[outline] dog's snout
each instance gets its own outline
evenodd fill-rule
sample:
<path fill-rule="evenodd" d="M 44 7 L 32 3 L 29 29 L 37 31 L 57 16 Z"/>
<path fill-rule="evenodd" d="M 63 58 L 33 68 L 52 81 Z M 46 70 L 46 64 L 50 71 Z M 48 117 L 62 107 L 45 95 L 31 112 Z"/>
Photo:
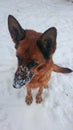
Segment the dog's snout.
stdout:
<path fill-rule="evenodd" d="M 18 89 L 22 87 L 23 86 L 18 85 L 20 84 L 15 84 L 14 82 L 13 87 L 17 89 Z"/>
<path fill-rule="evenodd" d="M 16 86 L 17 85 L 13 84 L 13 87 L 16 88 Z"/>
<path fill-rule="evenodd" d="M 16 88 L 20 88 L 30 82 L 34 75 L 35 74 L 31 73 L 31 71 L 25 66 L 20 66 L 17 70 L 15 74 L 14 79 L 13 87 Z"/>

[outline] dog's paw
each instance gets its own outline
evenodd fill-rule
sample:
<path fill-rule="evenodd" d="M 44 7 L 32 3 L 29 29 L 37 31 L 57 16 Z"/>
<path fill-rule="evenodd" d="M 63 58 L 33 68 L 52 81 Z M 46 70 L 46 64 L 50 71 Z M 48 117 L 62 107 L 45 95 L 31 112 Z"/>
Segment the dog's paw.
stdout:
<path fill-rule="evenodd" d="M 41 103 L 42 101 L 42 97 L 37 95 L 36 98 L 36 103 Z"/>
<path fill-rule="evenodd" d="M 29 106 L 31 104 L 33 100 L 32 95 L 28 96 L 27 94 L 25 101 Z"/>
<path fill-rule="evenodd" d="M 45 89 L 49 88 L 48 87 L 48 85 L 44 86 Z"/>

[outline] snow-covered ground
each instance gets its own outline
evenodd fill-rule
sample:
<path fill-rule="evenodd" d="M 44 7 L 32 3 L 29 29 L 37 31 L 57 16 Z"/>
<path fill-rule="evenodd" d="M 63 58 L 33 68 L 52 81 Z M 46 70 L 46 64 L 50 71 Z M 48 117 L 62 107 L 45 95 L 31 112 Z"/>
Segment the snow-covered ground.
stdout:
<path fill-rule="evenodd" d="M 26 89 L 24 88 L 17 90 L 12 87 L 14 72 L 15 72 L 17 65 L 17 58 L 16 60 L 14 45 L 12 41 L 8 31 L 7 20 L 8 15 L 11 14 L 16 17 L 21 24 L 25 29 L 30 29 L 28 28 L 34 29 L 34 30 L 43 32 L 50 27 L 54 26 L 56 27 L 58 32 L 57 41 L 57 49 L 55 53 L 53 58 L 54 62 L 60 65 L 65 67 L 65 66 L 73 69 L 73 4 L 71 1 L 67 0 L 0 0 L 0 130 L 73 130 L 73 73 L 65 75 L 52 72 L 52 76 L 50 81 L 48 90 L 44 90 L 43 96 L 44 98 L 43 102 L 39 105 L 35 103 L 35 93 L 37 92 L 33 92 L 34 99 L 33 103 L 29 106 L 26 105 L 25 101 Z"/>

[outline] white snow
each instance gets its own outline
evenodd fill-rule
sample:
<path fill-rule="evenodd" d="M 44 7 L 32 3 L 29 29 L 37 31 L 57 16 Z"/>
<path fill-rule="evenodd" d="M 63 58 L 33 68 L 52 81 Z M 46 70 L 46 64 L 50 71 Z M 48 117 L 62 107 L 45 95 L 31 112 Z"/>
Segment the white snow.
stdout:
<path fill-rule="evenodd" d="M 44 98 L 43 102 L 39 105 L 35 103 L 35 96 L 36 92 L 33 92 L 34 100 L 32 104 L 30 106 L 26 105 L 25 101 L 26 89 L 24 88 L 15 90 L 12 85 L 13 81 L 14 74 L 17 67 L 17 61 L 16 59 L 14 45 L 9 34 L 7 23 L 7 18 L 9 14 L 11 14 L 16 17 L 24 29 L 33 29 L 37 31 L 43 32 L 50 27 L 54 26 L 56 27 L 58 32 L 57 39 L 57 48 L 53 58 L 54 62 L 62 66 L 65 66 L 73 69 L 73 4 L 71 0 L 18 0 L 0 0 L 0 130 L 73 130 L 73 73 L 64 75 L 65 74 L 52 73 L 52 76 L 49 84 L 49 88 L 46 90 L 44 90 L 43 97 Z"/>

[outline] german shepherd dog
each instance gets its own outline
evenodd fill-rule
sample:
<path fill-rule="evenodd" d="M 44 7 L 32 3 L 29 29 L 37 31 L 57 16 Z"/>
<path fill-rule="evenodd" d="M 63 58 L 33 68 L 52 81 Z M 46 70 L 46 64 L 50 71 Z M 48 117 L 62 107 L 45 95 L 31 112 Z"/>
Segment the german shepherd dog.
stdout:
<path fill-rule="evenodd" d="M 68 68 L 64 68 L 57 65 L 53 63 L 53 59 L 52 58 L 54 53 L 56 49 L 56 45 L 57 29 L 54 27 L 52 27 L 47 30 L 43 33 L 37 32 L 33 30 L 24 30 L 16 19 L 11 15 L 9 15 L 8 18 L 8 27 L 9 31 L 14 43 L 15 43 L 16 53 L 16 54 L 18 61 L 18 66 L 17 70 L 15 74 L 14 83 L 14 87 L 17 88 L 21 88 L 21 86 L 25 85 L 27 90 L 27 93 L 25 101 L 29 106 L 32 103 L 33 99 L 31 90 L 37 88 L 38 88 L 38 92 L 36 96 L 36 103 L 41 103 L 42 101 L 42 96 L 43 90 L 48 84 L 48 80 L 49 82 L 52 71 L 57 72 L 65 73 L 69 73 L 73 71 L 72 70 Z"/>

